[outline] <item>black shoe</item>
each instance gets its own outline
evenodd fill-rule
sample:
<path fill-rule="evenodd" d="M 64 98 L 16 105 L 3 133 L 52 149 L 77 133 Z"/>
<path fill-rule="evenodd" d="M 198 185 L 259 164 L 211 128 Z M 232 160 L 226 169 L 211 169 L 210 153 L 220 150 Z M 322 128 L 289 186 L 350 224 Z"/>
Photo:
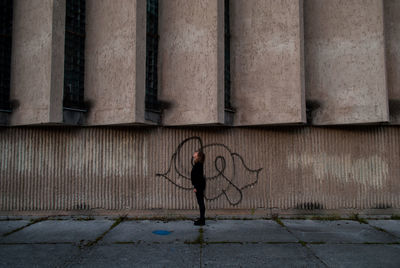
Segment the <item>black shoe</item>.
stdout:
<path fill-rule="evenodd" d="M 205 224 L 205 220 L 203 219 L 199 219 L 195 221 L 194 224 L 194 225 L 199 226 L 204 226 Z"/>

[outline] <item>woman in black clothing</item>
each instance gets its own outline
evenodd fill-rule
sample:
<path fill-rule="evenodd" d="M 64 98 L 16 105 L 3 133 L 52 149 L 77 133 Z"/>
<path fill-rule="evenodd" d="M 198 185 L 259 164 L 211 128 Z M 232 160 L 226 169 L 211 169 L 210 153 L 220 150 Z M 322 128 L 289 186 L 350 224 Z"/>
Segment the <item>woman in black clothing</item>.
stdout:
<path fill-rule="evenodd" d="M 195 192 L 200 211 L 200 218 L 194 222 L 194 225 L 198 225 L 201 226 L 205 224 L 205 211 L 204 196 L 204 192 L 206 185 L 206 183 L 203 172 L 203 166 L 205 158 L 204 152 L 200 151 L 196 151 L 193 156 L 194 162 L 194 164 L 191 173 L 191 181 L 194 187 L 194 192 Z"/>

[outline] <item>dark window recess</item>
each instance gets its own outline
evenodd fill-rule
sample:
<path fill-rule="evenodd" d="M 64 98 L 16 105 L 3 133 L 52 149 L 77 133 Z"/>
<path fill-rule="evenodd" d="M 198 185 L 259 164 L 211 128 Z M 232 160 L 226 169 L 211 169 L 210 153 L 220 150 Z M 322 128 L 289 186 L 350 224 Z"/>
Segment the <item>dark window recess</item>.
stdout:
<path fill-rule="evenodd" d="M 12 35 L 12 24 L 13 4 L 13 0 L 1 0 L 0 3 L 0 111 L 5 111 L 9 112 L 11 110 L 10 103 L 10 79 L 11 57 Z"/>
<path fill-rule="evenodd" d="M 66 0 L 66 20 L 65 43 L 64 75 L 64 100 L 63 102 L 64 108 L 77 109 L 84 109 L 84 63 L 85 35 L 85 0 Z"/>
<path fill-rule="evenodd" d="M 225 18 L 224 27 L 225 32 L 224 35 L 224 52 L 225 50 L 224 57 L 224 90 L 225 108 L 228 109 L 232 109 L 231 104 L 231 87 L 230 66 L 230 41 L 231 35 L 230 37 L 229 12 L 229 0 L 225 0 L 224 3 L 225 7 L 224 8 L 224 20 Z"/>
<path fill-rule="evenodd" d="M 145 104 L 145 108 L 148 110 L 159 111 L 159 105 L 157 95 L 157 89 L 158 85 L 157 76 L 157 68 L 158 46 L 159 37 L 158 32 L 158 0 L 147 0 L 147 18 L 146 33 L 147 31 L 146 40 L 146 85 Z"/>

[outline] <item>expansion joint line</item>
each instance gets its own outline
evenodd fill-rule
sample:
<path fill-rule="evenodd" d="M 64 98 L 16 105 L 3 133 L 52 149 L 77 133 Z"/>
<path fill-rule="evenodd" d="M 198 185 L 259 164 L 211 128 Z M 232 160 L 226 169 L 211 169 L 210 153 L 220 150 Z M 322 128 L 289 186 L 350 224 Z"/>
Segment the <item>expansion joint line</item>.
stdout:
<path fill-rule="evenodd" d="M 299 243 L 308 250 L 310 254 L 314 256 L 317 260 L 321 262 L 321 264 L 325 266 L 325 267 L 329 267 L 328 265 L 315 254 L 310 247 L 307 246 L 307 243 L 301 240 L 285 225 L 284 224 L 278 217 L 274 217 L 274 220 L 280 225 L 284 228 L 294 237 L 298 240 L 298 244 Z"/>
<path fill-rule="evenodd" d="M 108 230 L 107 230 L 102 234 L 94 240 L 87 243 L 86 246 L 86 247 L 90 247 L 96 244 L 101 240 L 103 239 L 105 235 L 117 226 L 123 221 L 127 218 L 125 217 L 121 217 L 117 219 L 116 219 L 114 223 L 112 224 Z"/>
<path fill-rule="evenodd" d="M 35 219 L 31 219 L 31 221 L 27 224 L 23 226 L 13 230 L 2 235 L 5 237 L 19 231 L 24 229 L 30 226 L 39 222 L 44 221 L 48 219 L 48 217 L 43 217 L 41 218 Z"/>

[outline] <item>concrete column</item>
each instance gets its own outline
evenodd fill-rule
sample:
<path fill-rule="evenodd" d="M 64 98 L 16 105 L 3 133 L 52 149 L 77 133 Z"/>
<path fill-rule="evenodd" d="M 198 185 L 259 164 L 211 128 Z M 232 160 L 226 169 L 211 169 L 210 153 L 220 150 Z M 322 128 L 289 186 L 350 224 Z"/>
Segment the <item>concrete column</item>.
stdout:
<path fill-rule="evenodd" d="M 163 113 L 163 125 L 172 125 L 213 124 L 224 124 L 224 0 L 169 0 L 160 2 L 159 29 L 160 36 L 159 49 L 159 94 L 161 101 L 166 103 L 166 108 Z"/>
<path fill-rule="evenodd" d="M 303 1 L 289 0 L 278 1 L 272 0 L 239 0 L 231 2 L 231 42 L 232 104 L 236 111 L 234 118 L 234 125 L 259 125 L 293 123 L 300 123 L 305 122 L 305 98 L 303 72 L 303 18 L 302 13 Z"/>
<path fill-rule="evenodd" d="M 311 122 L 316 125 L 350 124 L 384 122 L 388 121 L 388 98 L 386 78 L 384 31 L 383 18 L 383 0 L 306 0 L 304 4 L 306 80 L 306 91 L 307 107 L 310 112 Z"/>
<path fill-rule="evenodd" d="M 389 101 L 390 123 L 393 124 L 400 124 L 400 15 L 400 1 L 396 0 L 384 0 L 385 16 L 385 27 L 386 47 L 387 73 L 389 96 Z"/>
<path fill-rule="evenodd" d="M 23 125 L 53 123 L 62 123 L 63 119 L 62 109 L 64 66 L 65 12 L 66 3 L 65 0 L 14 0 L 13 36 L 11 74 L 11 99 L 13 103 L 13 110 L 10 120 L 10 125 Z"/>
<path fill-rule="evenodd" d="M 90 105 L 86 124 L 93 125 L 144 123 L 145 101 L 146 27 L 146 0 L 86 0 L 86 17 L 85 76 L 85 97 Z"/>

